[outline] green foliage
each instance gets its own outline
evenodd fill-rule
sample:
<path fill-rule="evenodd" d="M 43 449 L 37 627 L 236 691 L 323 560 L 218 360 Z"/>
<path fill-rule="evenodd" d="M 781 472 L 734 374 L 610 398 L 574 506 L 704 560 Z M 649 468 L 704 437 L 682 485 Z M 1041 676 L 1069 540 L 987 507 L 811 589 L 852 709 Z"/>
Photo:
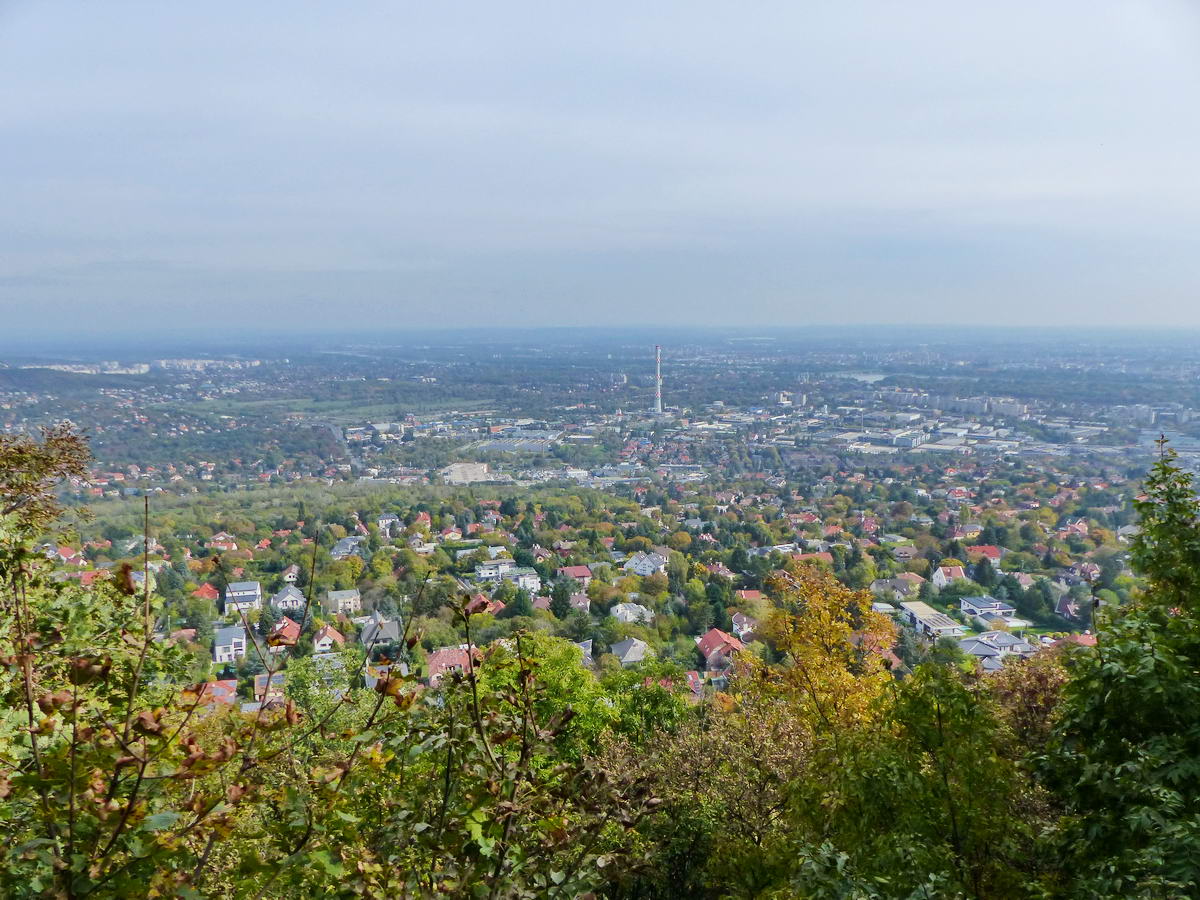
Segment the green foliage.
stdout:
<path fill-rule="evenodd" d="M 1073 890 L 1079 895 L 1116 895 L 1134 897 L 1192 897 L 1200 887 L 1200 684 L 1195 676 L 1200 667 L 1200 531 L 1196 524 L 1198 506 L 1189 475 L 1175 465 L 1173 452 L 1164 452 L 1146 481 L 1145 498 L 1137 503 L 1142 525 L 1133 550 L 1134 563 L 1148 581 L 1148 589 L 1131 606 L 1100 611 L 1100 647 L 1073 660 L 1072 675 L 1044 765 L 1048 782 L 1061 794 L 1067 811 L 1056 838 L 1065 864 L 1081 874 Z"/>

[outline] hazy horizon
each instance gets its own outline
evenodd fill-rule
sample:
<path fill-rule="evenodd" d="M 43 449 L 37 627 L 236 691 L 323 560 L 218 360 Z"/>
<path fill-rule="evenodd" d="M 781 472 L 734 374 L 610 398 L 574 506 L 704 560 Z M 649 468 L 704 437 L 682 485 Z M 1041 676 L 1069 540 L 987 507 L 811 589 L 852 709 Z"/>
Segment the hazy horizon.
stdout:
<path fill-rule="evenodd" d="M 705 3 L 577 9 L 529 4 L 426 6 L 209 3 L 199 8 L 146 3 L 0 4 L 0 347 L 35 338 L 140 335 L 382 333 L 446 328 L 627 327 L 659 328 L 896 325 L 1200 328 L 1200 181 L 1195 172 L 1200 130 L 1193 108 L 1200 80 L 1200 11 L 1185 2 L 1012 4 L 992 8 L 950 3 L 733 6 Z"/>

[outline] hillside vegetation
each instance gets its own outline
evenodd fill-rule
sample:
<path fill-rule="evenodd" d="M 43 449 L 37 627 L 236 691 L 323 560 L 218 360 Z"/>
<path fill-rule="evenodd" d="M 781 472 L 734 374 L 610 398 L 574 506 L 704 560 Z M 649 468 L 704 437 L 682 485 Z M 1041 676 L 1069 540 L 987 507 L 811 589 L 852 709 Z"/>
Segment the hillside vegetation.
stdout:
<path fill-rule="evenodd" d="M 986 674 L 937 643 L 910 666 L 895 666 L 896 625 L 872 608 L 872 595 L 809 563 L 763 572 L 762 652 L 741 652 L 718 688 L 696 695 L 670 655 L 635 666 L 584 667 L 577 646 L 520 615 L 486 647 L 454 579 L 387 573 L 402 631 L 383 659 L 349 648 L 322 661 L 284 639 L 255 646 L 260 675 L 285 677 L 283 694 L 249 709 L 222 701 L 185 637 L 174 637 L 148 571 L 128 562 L 101 580 L 62 579 L 37 545 L 62 515 L 55 493 L 62 481 L 86 473 L 87 448 L 71 431 L 57 428 L 38 441 L 0 436 L 0 891 L 4 897 L 243 897 L 974 898 L 1193 897 L 1200 889 L 1200 510 L 1190 478 L 1165 451 L 1145 485 L 1131 560 L 1145 587 L 1094 613 L 1095 646 L 1069 640 Z M 426 591 L 438 591 L 467 647 L 461 669 L 430 681 L 420 627 L 435 627 Z M 338 587 L 337 572 L 314 572 L 306 592 Z"/>

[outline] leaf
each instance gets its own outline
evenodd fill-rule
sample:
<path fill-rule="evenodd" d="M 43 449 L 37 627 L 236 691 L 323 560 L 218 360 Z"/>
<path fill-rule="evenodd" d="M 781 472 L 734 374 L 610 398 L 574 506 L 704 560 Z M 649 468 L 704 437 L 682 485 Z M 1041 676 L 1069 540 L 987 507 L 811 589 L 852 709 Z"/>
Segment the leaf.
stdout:
<path fill-rule="evenodd" d="M 147 816 L 142 823 L 142 828 L 147 831 L 155 832 L 167 829 L 173 826 L 180 818 L 180 813 L 172 811 L 166 811 Z"/>

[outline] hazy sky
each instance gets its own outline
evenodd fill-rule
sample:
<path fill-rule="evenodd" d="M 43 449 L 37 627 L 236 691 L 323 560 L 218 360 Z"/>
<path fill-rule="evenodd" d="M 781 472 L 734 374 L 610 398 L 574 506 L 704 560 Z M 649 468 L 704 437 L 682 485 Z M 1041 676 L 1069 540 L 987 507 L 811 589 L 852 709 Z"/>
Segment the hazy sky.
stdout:
<path fill-rule="evenodd" d="M 0 2 L 0 330 L 226 329 L 657 323 L 735 324 L 875 322 L 1200 325 L 1200 6 L 1187 0 L 945 2 L 547 3 L 55 2 Z"/>

